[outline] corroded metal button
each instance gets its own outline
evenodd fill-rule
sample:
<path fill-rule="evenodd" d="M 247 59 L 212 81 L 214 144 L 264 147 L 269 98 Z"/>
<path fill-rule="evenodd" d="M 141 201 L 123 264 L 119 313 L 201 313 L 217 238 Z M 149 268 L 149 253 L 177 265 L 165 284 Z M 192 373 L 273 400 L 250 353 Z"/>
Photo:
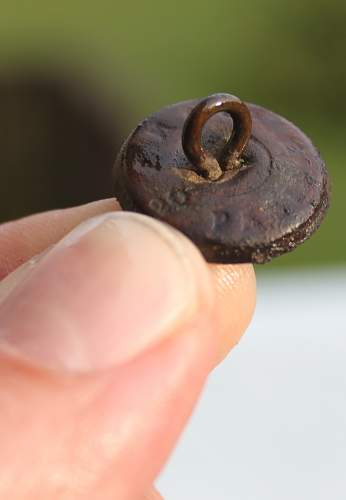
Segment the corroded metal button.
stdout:
<path fill-rule="evenodd" d="M 116 195 L 124 209 L 145 213 L 172 225 L 187 235 L 199 248 L 208 261 L 221 263 L 242 262 L 264 263 L 275 257 L 291 250 L 308 238 L 319 226 L 328 206 L 329 184 L 324 162 L 310 140 L 293 124 L 276 114 L 257 105 L 244 103 L 230 94 L 216 94 L 201 100 L 186 101 L 164 108 L 140 123 L 127 139 L 118 156 L 115 167 Z"/>

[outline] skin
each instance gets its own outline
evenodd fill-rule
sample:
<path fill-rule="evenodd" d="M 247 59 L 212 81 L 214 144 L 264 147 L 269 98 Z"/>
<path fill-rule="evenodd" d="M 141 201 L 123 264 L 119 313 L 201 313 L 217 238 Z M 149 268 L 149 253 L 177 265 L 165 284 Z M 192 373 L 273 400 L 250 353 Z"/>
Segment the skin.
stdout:
<path fill-rule="evenodd" d="M 199 397 L 208 374 L 238 342 L 251 319 L 255 304 L 255 276 L 251 265 L 208 265 L 193 245 L 177 232 L 142 218 L 112 217 L 119 207 L 114 200 L 106 200 L 79 207 L 40 214 L 0 226 L 0 431 L 2 451 L 0 458 L 0 498 L 18 500 L 45 499 L 82 500 L 156 500 L 162 498 L 151 486 L 168 458 Z M 169 270 L 183 258 L 191 278 L 185 280 L 183 308 L 170 309 L 168 299 L 178 301 L 181 294 L 170 289 L 180 268 L 169 278 Z M 112 236 L 116 226 L 125 234 L 128 226 L 136 228 L 139 249 L 132 245 L 135 265 L 126 268 L 127 254 Z M 60 240 L 80 224 L 96 216 L 101 217 L 97 227 L 61 247 Z M 74 348 L 67 333 L 74 339 L 88 339 L 87 358 L 65 358 Z M 160 272 L 147 274 L 156 261 Z M 124 300 L 118 290 L 123 286 L 127 286 Z M 101 347 L 109 341 L 109 348 L 103 353 Z M 141 285 L 146 292 L 138 295 Z M 68 349 L 58 343 L 65 343 L 65 334 Z"/>

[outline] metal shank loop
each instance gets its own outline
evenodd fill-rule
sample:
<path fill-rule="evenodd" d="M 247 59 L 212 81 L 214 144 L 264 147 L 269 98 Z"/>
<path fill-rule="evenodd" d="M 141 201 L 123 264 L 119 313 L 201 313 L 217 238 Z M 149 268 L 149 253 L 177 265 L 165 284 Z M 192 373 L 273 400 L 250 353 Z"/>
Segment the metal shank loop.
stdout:
<path fill-rule="evenodd" d="M 222 176 L 224 170 L 230 170 L 238 167 L 240 163 L 240 158 L 251 136 L 252 123 L 250 111 L 246 105 L 238 98 L 229 94 L 214 94 L 200 101 L 191 112 L 185 122 L 182 137 L 182 144 L 185 154 L 191 163 L 196 167 L 200 174 L 210 180 L 214 181 L 218 179 Z M 207 152 L 203 147 L 201 143 L 202 131 L 205 124 L 210 117 L 219 112 L 226 112 L 233 118 L 233 128 L 231 137 L 221 153 L 219 161 Z"/>

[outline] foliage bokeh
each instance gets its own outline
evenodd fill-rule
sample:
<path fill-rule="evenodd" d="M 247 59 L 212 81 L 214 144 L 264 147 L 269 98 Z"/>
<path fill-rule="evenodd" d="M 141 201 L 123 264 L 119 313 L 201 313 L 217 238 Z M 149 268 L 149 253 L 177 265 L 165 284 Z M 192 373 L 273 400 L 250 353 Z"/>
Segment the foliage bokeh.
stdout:
<path fill-rule="evenodd" d="M 144 116 L 169 103 L 221 91 L 233 93 L 245 100 L 263 105 L 287 117 L 305 131 L 321 151 L 331 173 L 333 190 L 332 205 L 327 218 L 320 230 L 312 239 L 292 254 L 278 260 L 273 266 L 309 264 L 340 263 L 346 261 L 346 237 L 344 228 L 346 173 L 343 166 L 346 101 L 344 97 L 346 80 L 345 52 L 346 48 L 346 3 L 342 0 L 265 0 L 261 1 L 225 0 L 198 0 L 167 2 L 152 0 L 137 2 L 98 2 L 88 5 L 83 1 L 54 3 L 4 0 L 0 20 L 0 64 L 4 67 L 18 61 L 34 61 L 42 64 L 65 61 L 78 61 L 102 82 L 106 92 L 123 96 L 121 106 L 126 105 L 127 112 L 122 124 L 124 136 Z M 14 196 L 10 203 L 18 203 Z"/>

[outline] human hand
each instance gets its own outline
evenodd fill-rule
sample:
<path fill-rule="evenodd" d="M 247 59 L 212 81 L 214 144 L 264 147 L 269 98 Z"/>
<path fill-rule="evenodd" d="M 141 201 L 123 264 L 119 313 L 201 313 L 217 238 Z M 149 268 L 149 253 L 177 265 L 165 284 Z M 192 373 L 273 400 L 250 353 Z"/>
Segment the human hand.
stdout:
<path fill-rule="evenodd" d="M 238 341 L 251 318 L 255 301 L 255 280 L 252 265 L 232 266 L 207 265 L 192 243 L 175 230 L 145 216 L 121 212 L 114 201 L 107 200 L 75 208 L 41 214 L 0 226 L 0 428 L 1 444 L 0 467 L 0 499 L 23 500 L 139 500 L 160 498 L 151 486 L 169 455 L 194 407 L 209 372 Z M 61 239 L 80 223 L 66 238 Z"/>

